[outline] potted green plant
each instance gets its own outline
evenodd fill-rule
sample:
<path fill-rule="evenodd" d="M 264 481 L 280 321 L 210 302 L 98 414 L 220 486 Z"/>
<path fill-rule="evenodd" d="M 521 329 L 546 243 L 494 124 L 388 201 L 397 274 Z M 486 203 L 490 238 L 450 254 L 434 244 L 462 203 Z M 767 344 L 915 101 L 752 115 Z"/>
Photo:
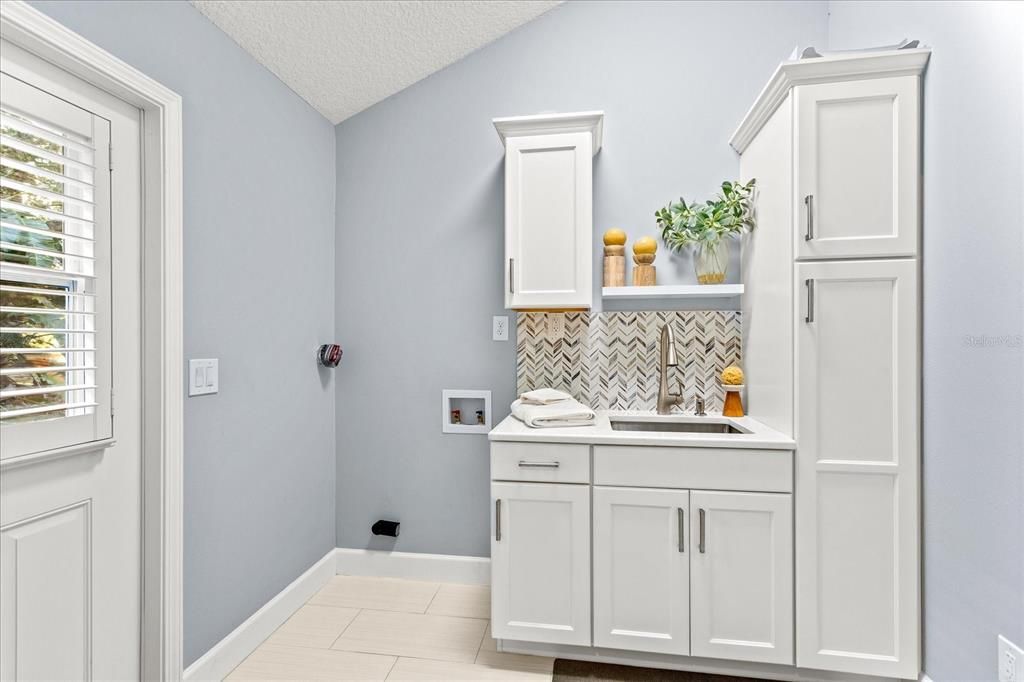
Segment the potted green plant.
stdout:
<path fill-rule="evenodd" d="M 756 180 L 752 179 L 746 183 L 726 181 L 722 183 L 722 192 L 702 204 L 695 202 L 688 204 L 683 198 L 656 211 L 655 215 L 666 246 L 673 252 L 678 252 L 690 245 L 695 245 L 694 263 L 697 279 L 700 284 L 719 284 L 726 280 L 728 261 L 728 245 L 726 239 L 738 236 L 754 228 L 753 193 Z"/>

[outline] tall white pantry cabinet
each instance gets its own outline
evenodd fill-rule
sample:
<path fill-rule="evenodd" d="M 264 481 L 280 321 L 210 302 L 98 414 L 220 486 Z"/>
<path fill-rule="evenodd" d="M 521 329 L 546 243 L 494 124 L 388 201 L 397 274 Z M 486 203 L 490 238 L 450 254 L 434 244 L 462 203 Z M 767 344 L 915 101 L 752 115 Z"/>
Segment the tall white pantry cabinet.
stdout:
<path fill-rule="evenodd" d="M 817 58 L 782 63 L 730 141 L 741 156 L 740 179 L 757 178 L 757 228 L 749 235 L 744 252 L 743 342 L 749 413 L 796 440 L 794 517 L 796 665 L 803 668 L 917 679 L 920 668 L 920 413 L 920 103 L 923 72 L 931 52 L 925 48 Z"/>

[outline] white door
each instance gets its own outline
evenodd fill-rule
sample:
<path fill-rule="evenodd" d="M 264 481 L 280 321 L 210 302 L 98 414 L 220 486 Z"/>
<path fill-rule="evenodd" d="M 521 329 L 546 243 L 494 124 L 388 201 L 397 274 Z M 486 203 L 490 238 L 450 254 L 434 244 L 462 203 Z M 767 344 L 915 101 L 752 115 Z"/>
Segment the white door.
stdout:
<path fill-rule="evenodd" d="M 140 656 L 141 453 L 140 448 L 140 184 L 139 111 L 5 42 L 0 45 L 0 399 L 0 678 L 5 680 L 138 679 Z"/>
<path fill-rule="evenodd" d="M 681 655 L 689 654 L 689 551 L 692 546 L 687 528 L 689 509 L 689 491 L 634 488 L 594 487 L 593 511 L 594 646 Z"/>
<path fill-rule="evenodd" d="M 919 174 L 919 79 L 915 76 L 899 77 L 798 86 L 795 90 L 796 110 L 796 251 L 798 259 L 873 257 L 877 256 L 914 256 L 918 248 Z"/>
<path fill-rule="evenodd" d="M 492 630 L 494 638 L 564 644 L 587 645 L 591 643 L 590 620 L 590 489 L 587 485 L 528 483 L 492 483 Z"/>
<path fill-rule="evenodd" d="M 802 667 L 902 678 L 916 678 L 919 670 L 919 559 L 918 548 L 919 394 L 917 288 L 917 268 L 915 260 L 798 263 L 796 285 L 802 293 L 796 333 L 797 402 L 796 437 L 798 443 L 796 481 L 798 515 L 796 523 L 797 615 L 797 663 Z"/>
<path fill-rule="evenodd" d="M 506 194 L 506 308 L 590 308 L 593 295 L 592 268 L 592 138 L 590 133 L 567 133 L 509 138 L 506 144 L 505 190 Z"/>
<path fill-rule="evenodd" d="M 784 664 L 793 664 L 793 574 L 792 497 L 788 494 L 692 491 L 690 497 L 692 551 L 691 556 L 691 654 L 695 656 Z"/>

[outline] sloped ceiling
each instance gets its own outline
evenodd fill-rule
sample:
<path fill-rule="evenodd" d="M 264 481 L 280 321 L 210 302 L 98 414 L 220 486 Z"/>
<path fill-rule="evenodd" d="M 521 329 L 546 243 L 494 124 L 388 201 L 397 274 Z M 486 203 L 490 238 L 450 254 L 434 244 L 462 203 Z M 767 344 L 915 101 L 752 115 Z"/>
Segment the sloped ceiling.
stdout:
<path fill-rule="evenodd" d="M 556 6 L 561 0 L 402 0 L 382 1 L 342 0 L 191 0 L 194 6 L 325 117 L 336 124 L 441 69 Z"/>

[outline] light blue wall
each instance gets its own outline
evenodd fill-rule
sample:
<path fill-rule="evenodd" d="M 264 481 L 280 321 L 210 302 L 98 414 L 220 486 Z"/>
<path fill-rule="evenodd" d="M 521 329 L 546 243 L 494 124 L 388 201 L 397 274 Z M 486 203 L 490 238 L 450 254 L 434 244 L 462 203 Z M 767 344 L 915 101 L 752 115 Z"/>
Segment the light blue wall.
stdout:
<path fill-rule="evenodd" d="M 673 197 L 709 194 L 738 171 L 738 160 L 726 141 L 775 67 L 799 43 L 826 41 L 825 3 L 573 2 L 557 8 L 472 55 L 337 126 L 337 329 L 347 354 L 337 374 L 337 536 L 339 547 L 391 547 L 404 551 L 484 556 L 488 555 L 488 450 L 484 436 L 442 435 L 440 397 L 443 388 L 491 389 L 495 421 L 505 417 L 514 395 L 515 344 L 490 341 L 491 315 L 504 314 L 501 273 L 503 228 L 503 148 L 490 120 L 496 116 L 602 109 L 606 112 L 605 145 L 594 161 L 594 223 L 597 234 L 618 225 L 634 236 L 654 232 L 653 211 Z M 381 517 L 401 520 L 401 538 L 391 543 L 371 538 L 370 524 Z M 662 282 L 693 277 L 688 259 L 675 264 L 663 253 L 657 261 Z"/>
<path fill-rule="evenodd" d="M 918 38 L 934 48 L 924 85 L 923 324 L 924 333 L 923 454 L 924 590 L 925 672 L 936 682 L 996 679 L 996 636 L 999 632 L 1024 647 L 1024 350 L 1021 340 L 1024 330 L 1024 90 L 1024 7 L 1021 3 L 831 2 L 829 23 L 830 47 L 843 48 L 893 43 L 905 37 Z M 969 337 L 987 337 L 992 345 L 972 345 Z"/>
<path fill-rule="evenodd" d="M 185 314 L 184 340 L 186 357 L 220 357 L 220 394 L 185 399 L 184 645 L 186 665 L 196 659 L 334 546 L 334 388 L 315 366 L 314 348 L 334 335 L 334 132 L 332 126 L 186 2 L 35 2 L 36 7 L 182 95 L 184 104 Z"/>

